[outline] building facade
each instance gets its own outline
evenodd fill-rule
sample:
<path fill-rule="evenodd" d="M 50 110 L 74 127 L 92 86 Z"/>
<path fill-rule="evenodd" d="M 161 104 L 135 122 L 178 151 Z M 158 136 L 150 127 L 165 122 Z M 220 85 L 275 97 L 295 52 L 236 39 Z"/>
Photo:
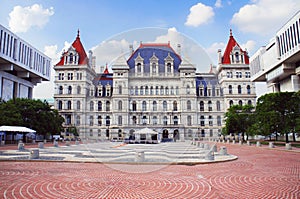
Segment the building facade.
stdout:
<path fill-rule="evenodd" d="M 50 68 L 51 62 L 50 58 L 45 55 L 20 38 L 4 27 L 0 25 L 0 98 L 6 101 L 10 99 L 17 98 L 32 98 L 32 92 L 33 88 L 36 84 L 41 82 L 50 80 Z"/>
<path fill-rule="evenodd" d="M 229 40 L 224 55 L 219 50 L 219 63 L 217 67 L 211 66 L 208 73 L 196 73 L 196 68 L 190 61 L 180 55 L 180 44 L 176 52 L 169 43 L 151 43 L 147 44 L 141 43 L 136 50 L 131 49 L 131 54 L 126 58 L 122 55 L 112 64 L 110 73 L 107 67 L 102 73 L 95 73 L 95 58 L 90 50 L 88 57 L 82 45 L 78 33 L 77 37 L 67 52 L 63 53 L 60 62 L 56 64 L 54 68 L 56 72 L 55 81 L 55 107 L 65 119 L 66 133 L 70 127 L 76 127 L 82 139 L 123 139 L 130 136 L 136 131 L 146 127 L 158 132 L 158 139 L 181 140 L 190 139 L 196 137 L 209 137 L 214 138 L 219 136 L 224 125 L 224 114 L 229 107 L 234 104 L 255 104 L 256 97 L 254 84 L 250 80 L 249 58 L 247 52 L 242 50 L 230 32 Z"/>
<path fill-rule="evenodd" d="M 256 82 L 267 82 L 268 92 L 276 92 L 289 91 L 291 92 L 300 90 L 300 11 L 298 11 L 276 34 L 270 41 L 270 43 L 266 46 L 262 47 L 251 57 L 250 62 L 251 72 L 252 76 L 252 80 Z"/>

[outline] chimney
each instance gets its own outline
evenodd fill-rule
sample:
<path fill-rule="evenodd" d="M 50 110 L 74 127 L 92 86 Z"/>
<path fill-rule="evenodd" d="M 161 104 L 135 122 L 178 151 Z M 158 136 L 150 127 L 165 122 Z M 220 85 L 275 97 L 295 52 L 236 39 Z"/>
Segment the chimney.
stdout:
<path fill-rule="evenodd" d="M 179 44 L 177 44 L 177 54 L 181 56 L 181 45 Z"/>
<path fill-rule="evenodd" d="M 89 66 L 92 67 L 92 65 L 93 53 L 90 49 L 89 52 L 89 59 L 88 57 L 89 61 Z"/>
<path fill-rule="evenodd" d="M 221 49 L 218 49 L 218 64 L 221 64 L 222 62 L 222 58 Z"/>
<path fill-rule="evenodd" d="M 133 45 L 131 44 L 129 45 L 130 55 L 132 55 L 134 51 L 133 49 Z"/>

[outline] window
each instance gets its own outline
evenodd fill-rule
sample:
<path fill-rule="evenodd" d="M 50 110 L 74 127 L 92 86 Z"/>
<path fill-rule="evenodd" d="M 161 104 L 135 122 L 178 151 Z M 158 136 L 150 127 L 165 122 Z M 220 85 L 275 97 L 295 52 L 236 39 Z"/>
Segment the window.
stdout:
<path fill-rule="evenodd" d="M 136 116 L 133 116 L 132 119 L 133 124 L 136 125 L 137 124 L 137 120 Z"/>
<path fill-rule="evenodd" d="M 247 94 L 251 94 L 251 89 L 250 85 L 247 85 Z"/>
<path fill-rule="evenodd" d="M 208 101 L 208 111 L 212 111 L 212 102 L 210 101 Z"/>
<path fill-rule="evenodd" d="M 77 101 L 77 110 L 80 110 L 81 106 L 81 105 L 80 101 Z"/>
<path fill-rule="evenodd" d="M 106 103 L 106 111 L 110 111 L 110 102 L 108 100 Z"/>
<path fill-rule="evenodd" d="M 157 125 L 157 116 L 153 116 L 152 121 L 153 125 Z"/>
<path fill-rule="evenodd" d="M 64 73 L 59 73 L 58 81 L 59 80 L 64 80 Z"/>
<path fill-rule="evenodd" d="M 58 110 L 62 110 L 62 101 L 60 99 L 58 102 Z"/>
<path fill-rule="evenodd" d="M 167 111 L 167 101 L 163 101 L 163 111 Z"/>
<path fill-rule="evenodd" d="M 109 97 L 110 95 L 110 86 L 108 86 L 110 85 L 106 86 L 106 96 Z"/>
<path fill-rule="evenodd" d="M 120 94 L 121 96 L 122 92 L 122 86 L 120 84 L 118 87 L 118 94 Z"/>
<path fill-rule="evenodd" d="M 186 94 L 190 94 L 190 87 L 191 86 L 187 85 L 186 90 Z"/>
<path fill-rule="evenodd" d="M 106 116 L 106 126 L 110 126 L 110 116 Z"/>
<path fill-rule="evenodd" d="M 221 111 L 221 108 L 220 101 L 217 101 L 216 103 L 216 107 L 217 111 Z"/>
<path fill-rule="evenodd" d="M 211 116 L 209 116 L 209 126 L 213 126 L 213 117 Z"/>
<path fill-rule="evenodd" d="M 100 101 L 98 101 L 98 111 L 102 111 L 102 102 Z"/>
<path fill-rule="evenodd" d="M 118 110 L 121 111 L 122 109 L 122 101 L 120 101 L 122 100 L 118 101 Z"/>
<path fill-rule="evenodd" d="M 241 94 L 242 92 L 242 90 L 241 85 L 238 85 L 238 94 Z"/>
<path fill-rule="evenodd" d="M 93 111 L 94 109 L 94 102 L 92 100 L 90 103 L 90 111 Z"/>
<path fill-rule="evenodd" d="M 252 101 L 250 100 L 248 100 L 248 105 L 252 105 Z"/>
<path fill-rule="evenodd" d="M 148 102 L 144 101 L 142 103 L 142 111 L 147 111 L 147 103 Z"/>
<path fill-rule="evenodd" d="M 149 87 L 147 85 L 145 88 L 145 95 L 149 95 Z"/>
<path fill-rule="evenodd" d="M 179 95 L 179 87 L 177 85 L 176 90 L 176 95 Z"/>
<path fill-rule="evenodd" d="M 151 110 L 156 111 L 157 111 L 157 102 L 155 101 L 153 101 L 153 109 Z"/>
<path fill-rule="evenodd" d="M 159 95 L 159 87 L 157 85 L 155 89 L 155 94 L 158 95 Z"/>
<path fill-rule="evenodd" d="M 147 124 L 147 118 L 148 117 L 144 116 L 142 118 L 142 124 L 145 125 Z"/>
<path fill-rule="evenodd" d="M 192 118 L 189 114 L 189 116 L 187 116 L 187 125 L 190 126 L 192 125 Z"/>
<path fill-rule="evenodd" d="M 72 86 L 68 86 L 68 94 L 72 94 Z"/>
<path fill-rule="evenodd" d="M 174 125 L 178 125 L 178 118 L 179 117 L 175 116 L 173 118 Z"/>
<path fill-rule="evenodd" d="M 228 90 L 229 88 L 229 94 L 232 94 L 232 85 L 229 85 Z"/>
<path fill-rule="evenodd" d="M 100 114 L 98 117 L 98 126 L 102 126 L 102 116 Z"/>
<path fill-rule="evenodd" d="M 144 89 L 142 85 L 140 88 L 140 95 L 143 95 L 144 93 Z"/>
<path fill-rule="evenodd" d="M 245 72 L 245 78 L 250 78 L 251 77 L 251 73 L 249 72 Z"/>
<path fill-rule="evenodd" d="M 191 109 L 191 101 L 189 99 L 187 102 L 187 110 L 190 111 Z"/>
<path fill-rule="evenodd" d="M 77 86 L 77 94 L 81 94 L 81 87 L 79 86 Z"/>
<path fill-rule="evenodd" d="M 73 73 L 68 73 L 67 76 L 68 81 L 69 80 L 73 80 Z"/>
<path fill-rule="evenodd" d="M 121 126 L 122 124 L 122 116 L 118 116 L 118 125 Z"/>
<path fill-rule="evenodd" d="M 77 115 L 76 118 L 76 126 L 79 126 L 80 124 L 80 116 Z"/>
<path fill-rule="evenodd" d="M 233 76 L 232 72 L 227 72 L 227 78 L 232 78 Z"/>
<path fill-rule="evenodd" d="M 167 116 L 164 116 L 163 119 L 163 125 L 167 125 L 168 124 L 168 120 Z"/>
<path fill-rule="evenodd" d="M 137 72 L 139 73 L 143 72 L 141 71 L 142 69 L 141 63 L 138 63 L 137 66 Z"/>
<path fill-rule="evenodd" d="M 160 91 L 160 95 L 163 95 L 164 94 L 164 90 L 163 86 L 161 86 Z"/>
<path fill-rule="evenodd" d="M 229 102 L 229 103 L 230 108 L 233 104 L 233 101 L 231 99 Z"/>
<path fill-rule="evenodd" d="M 136 85 L 135 90 L 135 95 L 138 95 L 138 87 Z"/>
<path fill-rule="evenodd" d="M 204 102 L 202 101 L 200 101 L 200 111 L 204 111 Z"/>
<path fill-rule="evenodd" d="M 172 67 L 171 63 L 167 63 L 167 73 L 171 73 L 172 69 Z"/>
<path fill-rule="evenodd" d="M 152 74 L 156 74 L 156 63 L 152 63 Z"/>
<path fill-rule="evenodd" d="M 235 59 L 236 63 L 239 63 L 239 53 L 237 52 L 235 52 Z"/>
<path fill-rule="evenodd" d="M 169 95 L 169 90 L 167 86 L 165 89 L 165 94 L 168 95 Z"/>
<path fill-rule="evenodd" d="M 82 73 L 78 72 L 77 73 L 77 80 L 82 80 Z"/>
<path fill-rule="evenodd" d="M 152 85 L 150 88 L 150 95 L 153 95 L 154 94 L 154 90 Z"/>
<path fill-rule="evenodd" d="M 63 94 L 63 86 L 59 86 L 59 94 Z"/>
<path fill-rule="evenodd" d="M 137 106 L 136 101 L 133 101 L 132 104 L 132 111 L 137 111 Z"/>
<path fill-rule="evenodd" d="M 71 115 L 67 115 L 65 116 L 66 120 L 65 124 L 68 125 L 70 125 L 72 121 L 71 119 Z"/>
<path fill-rule="evenodd" d="M 71 110 L 71 101 L 67 101 L 67 109 L 70 110 Z"/>
<path fill-rule="evenodd" d="M 221 126 L 221 116 L 217 116 L 217 125 L 220 126 Z"/>
<path fill-rule="evenodd" d="M 173 111 L 178 111 L 177 102 L 178 101 L 174 101 L 173 104 Z"/>
<path fill-rule="evenodd" d="M 238 103 L 240 107 L 241 106 L 243 105 L 243 104 L 241 100 L 240 99 Z"/>
<path fill-rule="evenodd" d="M 89 119 L 89 125 L 91 126 L 95 125 L 94 124 L 93 118 L 94 120 L 93 116 L 90 116 Z"/>

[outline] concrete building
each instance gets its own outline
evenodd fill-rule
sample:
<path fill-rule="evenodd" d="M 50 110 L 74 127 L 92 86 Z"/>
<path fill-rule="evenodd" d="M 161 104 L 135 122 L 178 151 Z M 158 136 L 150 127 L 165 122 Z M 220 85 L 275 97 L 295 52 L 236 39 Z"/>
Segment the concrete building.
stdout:
<path fill-rule="evenodd" d="M 35 85 L 43 81 L 50 81 L 50 68 L 51 62 L 50 58 L 46 56 L 42 53 L 1 25 L 0 26 L 0 98 L 6 101 L 13 98 L 32 98 L 32 90 Z"/>
<path fill-rule="evenodd" d="M 176 52 L 169 43 L 143 43 L 135 50 L 131 48 L 129 57 L 122 55 L 112 64 L 112 73 L 107 68 L 99 74 L 95 70 L 95 58 L 90 50 L 89 55 L 86 54 L 78 33 L 76 39 L 68 50 L 64 52 L 59 62 L 54 67 L 56 73 L 55 80 L 55 87 L 54 104 L 66 121 L 64 125 L 67 133 L 69 129 L 75 126 L 79 132 L 81 139 L 112 139 L 117 140 L 132 136 L 134 132 L 146 127 L 157 132 L 157 140 L 183 140 L 198 137 L 218 137 L 224 124 L 224 112 L 233 104 L 255 104 L 255 86 L 250 80 L 249 58 L 247 52 L 242 50 L 230 32 L 229 40 L 224 55 L 219 50 L 219 62 L 218 67 L 211 66 L 208 73 L 196 73 L 196 68 L 190 61 L 180 55 L 180 44 Z"/>
<path fill-rule="evenodd" d="M 256 82 L 267 82 L 268 92 L 293 91 L 300 91 L 300 11 L 298 11 L 290 20 L 279 29 L 274 37 L 270 41 L 267 45 L 262 47 L 251 57 L 250 62 L 251 73 L 252 77 L 251 79 Z"/>

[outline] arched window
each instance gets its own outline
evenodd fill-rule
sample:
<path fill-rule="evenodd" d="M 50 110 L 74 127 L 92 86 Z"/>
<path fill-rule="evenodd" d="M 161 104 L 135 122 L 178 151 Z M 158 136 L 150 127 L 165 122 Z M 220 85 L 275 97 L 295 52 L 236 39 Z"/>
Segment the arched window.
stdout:
<path fill-rule="evenodd" d="M 239 53 L 237 52 L 235 52 L 235 62 L 238 63 L 239 63 Z"/>
<path fill-rule="evenodd" d="M 163 86 L 161 86 L 160 91 L 160 95 L 163 95 L 164 94 L 164 90 Z"/>
<path fill-rule="evenodd" d="M 145 125 L 147 124 L 147 116 L 143 116 L 142 119 L 142 124 Z"/>
<path fill-rule="evenodd" d="M 229 85 L 228 90 L 229 88 L 229 94 L 232 94 L 232 85 Z"/>
<path fill-rule="evenodd" d="M 156 63 L 152 63 L 152 74 L 156 74 Z"/>
<path fill-rule="evenodd" d="M 242 89 L 241 85 L 238 85 L 238 94 L 241 94 L 242 93 Z"/>
<path fill-rule="evenodd" d="M 77 94 L 81 94 L 81 87 L 79 86 L 77 86 Z"/>
<path fill-rule="evenodd" d="M 187 117 L 187 125 L 190 126 L 192 125 L 192 118 L 189 114 Z"/>
<path fill-rule="evenodd" d="M 59 86 L 59 94 L 63 94 L 63 86 Z"/>
<path fill-rule="evenodd" d="M 200 111 L 204 111 L 204 102 L 202 101 L 200 101 Z"/>
<path fill-rule="evenodd" d="M 212 102 L 210 101 L 208 101 L 208 110 L 211 111 L 212 111 Z"/>
<path fill-rule="evenodd" d="M 93 111 L 94 109 L 94 102 L 92 100 L 90 103 L 90 111 Z"/>
<path fill-rule="evenodd" d="M 98 117 L 98 126 L 102 126 L 102 116 L 100 114 Z"/>
<path fill-rule="evenodd" d="M 77 110 L 80 110 L 81 106 L 81 105 L 80 101 L 77 101 Z"/>
<path fill-rule="evenodd" d="M 70 110 L 71 110 L 71 101 L 68 101 L 67 104 L 67 109 Z"/>
<path fill-rule="evenodd" d="M 163 111 L 167 111 L 167 101 L 163 101 Z"/>
<path fill-rule="evenodd" d="M 252 101 L 250 100 L 248 100 L 248 105 L 252 105 Z"/>
<path fill-rule="evenodd" d="M 118 125 L 121 126 L 122 124 L 122 116 L 118 116 Z"/>
<path fill-rule="evenodd" d="M 106 116 L 106 126 L 110 126 L 110 116 Z"/>
<path fill-rule="evenodd" d="M 147 85 L 145 88 L 145 95 L 149 95 L 149 87 Z"/>
<path fill-rule="evenodd" d="M 132 104 L 132 111 L 137 111 L 137 105 L 136 101 L 133 101 Z"/>
<path fill-rule="evenodd" d="M 106 111 L 110 111 L 110 102 L 108 100 L 106 103 Z"/>
<path fill-rule="evenodd" d="M 173 118 L 174 125 L 178 125 L 178 118 L 179 117 L 175 116 Z"/>
<path fill-rule="evenodd" d="M 135 90 L 135 95 L 138 95 L 138 87 L 136 85 Z"/>
<path fill-rule="evenodd" d="M 230 108 L 233 104 L 233 101 L 231 99 L 229 102 L 229 103 Z"/>
<path fill-rule="evenodd" d="M 172 85 L 170 92 L 171 95 L 174 95 L 174 89 Z"/>
<path fill-rule="evenodd" d="M 118 87 L 118 93 L 121 94 L 122 94 L 122 86 L 120 84 Z"/>
<path fill-rule="evenodd" d="M 178 101 L 174 101 L 173 104 L 173 111 L 178 111 L 177 102 Z"/>
<path fill-rule="evenodd" d="M 191 101 L 189 99 L 187 102 L 187 110 L 190 111 L 191 109 Z"/>
<path fill-rule="evenodd" d="M 133 116 L 132 119 L 133 124 L 136 125 L 137 124 L 137 120 L 136 116 Z"/>
<path fill-rule="evenodd" d="M 60 99 L 58 102 L 58 110 L 62 110 L 62 101 Z"/>
<path fill-rule="evenodd" d="M 247 94 L 251 94 L 251 89 L 250 85 L 247 85 Z"/>
<path fill-rule="evenodd" d="M 102 111 L 102 102 L 100 101 L 98 101 L 98 111 Z"/>
<path fill-rule="evenodd" d="M 153 125 L 157 125 L 157 116 L 153 116 L 152 121 Z"/>
<path fill-rule="evenodd" d="M 150 88 L 150 95 L 153 95 L 154 94 L 154 90 L 152 85 Z"/>
<path fill-rule="evenodd" d="M 157 102 L 155 101 L 153 101 L 153 111 L 157 111 Z"/>
<path fill-rule="evenodd" d="M 220 101 L 217 101 L 216 103 L 216 107 L 217 111 L 221 111 L 221 108 Z"/>
<path fill-rule="evenodd" d="M 171 63 L 167 63 L 167 73 L 171 73 L 172 69 L 171 70 L 172 66 Z"/>
<path fill-rule="evenodd" d="M 165 89 L 165 94 L 168 95 L 169 95 L 169 90 L 167 86 Z"/>
<path fill-rule="evenodd" d="M 138 63 L 137 66 L 137 72 L 140 73 L 141 73 L 142 69 L 141 63 Z"/>
<path fill-rule="evenodd" d="M 205 118 L 202 114 L 202 116 L 200 116 L 200 126 L 205 126 Z"/>
<path fill-rule="evenodd" d="M 68 94 L 72 94 L 72 86 L 68 86 Z"/>
<path fill-rule="evenodd" d="M 163 119 L 163 125 L 167 125 L 168 124 L 168 120 L 167 116 L 164 116 Z"/>
<path fill-rule="evenodd" d="M 122 109 L 122 101 L 120 99 L 118 102 L 118 110 L 121 111 Z"/>
<path fill-rule="evenodd" d="M 144 93 L 144 89 L 142 85 L 140 88 L 140 95 L 143 95 Z"/>
<path fill-rule="evenodd" d="M 92 120 L 94 120 L 93 116 L 90 116 L 89 118 L 89 122 L 90 126 L 93 126 L 94 125 L 94 121 Z"/>
<path fill-rule="evenodd" d="M 159 95 L 159 87 L 157 85 L 155 89 L 155 94 L 158 95 Z"/>
<path fill-rule="evenodd" d="M 147 111 L 147 103 L 148 102 L 144 101 L 142 103 L 142 111 Z"/>
<path fill-rule="evenodd" d="M 69 56 L 69 63 L 72 64 L 73 62 L 73 53 L 70 53 Z"/>
<path fill-rule="evenodd" d="M 213 118 L 210 114 L 209 119 L 209 126 L 213 126 Z"/>
<path fill-rule="evenodd" d="M 238 104 L 240 105 L 238 106 L 242 106 L 243 104 L 242 100 L 239 100 Z"/>

